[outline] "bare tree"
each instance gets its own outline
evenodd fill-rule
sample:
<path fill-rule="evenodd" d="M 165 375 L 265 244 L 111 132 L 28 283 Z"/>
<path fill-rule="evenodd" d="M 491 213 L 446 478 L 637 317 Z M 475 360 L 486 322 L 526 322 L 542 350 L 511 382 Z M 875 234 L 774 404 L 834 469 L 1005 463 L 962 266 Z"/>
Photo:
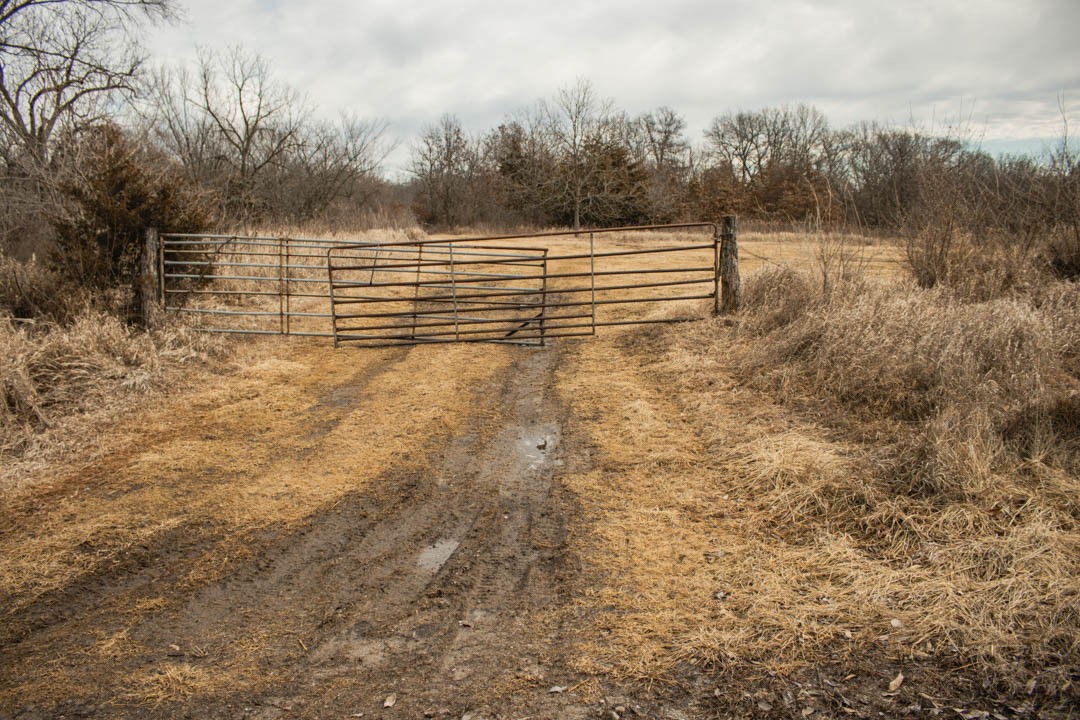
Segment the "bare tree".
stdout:
<path fill-rule="evenodd" d="M 443 115 L 437 124 L 425 126 L 413 147 L 411 172 L 419 185 L 418 213 L 425 221 L 448 226 L 458 225 L 472 220 L 469 209 L 476 199 L 472 195 L 474 182 L 480 169 L 478 145 L 470 139 L 455 116 Z"/>
<path fill-rule="evenodd" d="M 710 154 L 716 167 L 732 173 L 741 185 L 749 210 L 757 214 L 789 220 L 830 220 L 835 214 L 833 180 L 843 172 L 840 149 L 824 115 L 815 108 L 801 104 L 794 107 L 784 106 L 749 112 L 731 113 L 715 118 L 706 133 Z"/>
<path fill-rule="evenodd" d="M 7 146 L 16 148 L 16 152 L 39 163 L 47 161 L 51 140 L 60 125 L 66 122 L 86 124 L 100 118 L 100 103 L 120 92 L 130 91 L 142 62 L 142 55 L 132 33 L 141 21 L 172 17 L 172 0 L 0 0 L 0 123 Z"/>
<path fill-rule="evenodd" d="M 200 51 L 197 101 L 226 149 L 225 159 L 231 171 L 226 188 L 226 195 L 234 204 L 233 210 L 252 212 L 257 195 L 256 184 L 261 174 L 272 164 L 280 161 L 296 146 L 301 128 L 310 111 L 297 92 L 271 78 L 269 65 L 264 58 L 238 47 L 234 47 L 222 53 Z"/>
<path fill-rule="evenodd" d="M 715 118 L 706 132 L 706 137 L 717 160 L 732 167 L 737 176 L 744 182 L 752 182 L 757 175 L 768 167 L 781 165 L 806 170 L 816 168 L 820 163 L 830 131 L 825 116 L 815 108 L 801 104 L 793 108 L 785 106 L 750 112 L 731 113 Z"/>
<path fill-rule="evenodd" d="M 764 164 L 768 152 L 765 139 L 765 118 L 761 113 L 741 112 L 734 114 L 728 114 L 715 119 L 705 133 L 710 149 L 719 164 L 730 166 L 738 179 L 745 184 L 752 181 Z"/>
<path fill-rule="evenodd" d="M 202 107 L 198 86 L 186 68 L 162 68 L 156 70 L 148 86 L 149 122 L 158 141 L 179 163 L 191 181 L 213 188 L 228 171 L 227 148 L 214 123 Z"/>
<path fill-rule="evenodd" d="M 648 157 L 654 168 L 668 168 L 686 163 L 686 156 L 689 150 L 689 144 L 684 134 L 686 123 L 685 119 L 670 107 L 662 106 L 653 111 L 642 115 L 639 122 L 647 142 Z"/>
<path fill-rule="evenodd" d="M 669 107 L 663 106 L 644 114 L 634 123 L 644 141 L 644 161 L 649 176 L 648 189 L 649 219 L 654 222 L 669 222 L 677 217 L 687 191 L 690 177 L 690 145 L 684 133 L 686 126 L 685 118 Z"/>
<path fill-rule="evenodd" d="M 366 206 L 376 188 L 379 166 L 394 146 L 383 140 L 387 125 L 385 120 L 367 120 L 346 116 L 337 124 L 323 122 L 307 124 L 300 128 L 294 145 L 283 161 L 276 165 L 277 177 L 273 183 L 276 206 L 292 219 L 302 221 L 311 219 L 341 199 L 347 199 L 357 206 Z"/>
<path fill-rule="evenodd" d="M 385 142 L 386 121 L 343 117 L 339 123 L 311 120 L 313 111 L 296 91 L 274 79 L 268 61 L 237 46 L 224 52 L 200 51 L 196 70 L 159 68 L 151 82 L 146 112 L 158 142 L 182 165 L 189 179 L 215 191 L 221 202 L 219 213 L 222 220 L 283 219 L 294 222 L 312 219 L 340 199 L 349 197 L 356 207 L 369 202 L 381 164 L 394 145 Z"/>
<path fill-rule="evenodd" d="M 562 172 L 553 178 L 554 190 L 572 205 L 573 229 L 580 229 L 583 209 L 589 198 L 588 188 L 597 168 L 588 162 L 589 145 L 598 141 L 609 127 L 612 110 L 610 101 L 600 99 L 589 81 L 579 78 L 574 85 L 558 91 L 552 104 L 543 104 L 543 110 L 555 150 L 560 159 Z"/>

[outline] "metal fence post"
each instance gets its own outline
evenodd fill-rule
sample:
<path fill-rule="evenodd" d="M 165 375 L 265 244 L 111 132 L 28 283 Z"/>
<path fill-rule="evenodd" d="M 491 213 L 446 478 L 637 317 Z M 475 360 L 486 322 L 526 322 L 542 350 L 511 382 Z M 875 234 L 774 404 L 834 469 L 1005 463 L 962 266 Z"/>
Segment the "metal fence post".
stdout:
<path fill-rule="evenodd" d="M 423 250 L 424 246 L 422 244 L 417 246 L 417 262 L 415 280 L 415 286 L 413 303 L 412 322 L 410 337 L 415 340 L 420 306 L 419 303 L 421 283 L 421 269 L 423 261 Z"/>
<path fill-rule="evenodd" d="M 279 333 L 283 335 L 286 334 L 286 317 L 284 284 L 285 280 L 285 249 L 285 240 L 283 237 L 278 239 L 278 283 L 279 317 Z"/>
<path fill-rule="evenodd" d="M 335 247 L 329 247 L 326 252 L 326 260 L 327 282 L 329 301 L 331 328 L 334 345 L 335 349 L 340 345 L 338 329 L 338 322 L 333 271 L 334 269 L 332 258 Z"/>
<path fill-rule="evenodd" d="M 591 334 L 596 335 L 596 263 L 594 237 L 594 233 L 590 231 L 589 236 L 590 283 L 591 295 L 590 299 L 591 309 Z"/>
<path fill-rule="evenodd" d="M 284 300 L 284 319 L 285 321 L 284 334 L 287 335 L 291 334 L 291 292 L 290 288 L 291 274 L 291 252 L 292 238 L 284 238 L 285 250 L 284 264 L 283 268 L 284 276 L 283 287 L 285 299 Z"/>
<path fill-rule="evenodd" d="M 544 248 L 542 253 L 541 268 L 542 275 L 541 288 L 541 302 L 539 328 L 540 339 L 539 341 L 541 346 L 545 346 L 545 325 L 548 297 L 548 262 L 547 257 L 548 253 L 548 249 Z"/>
<path fill-rule="evenodd" d="M 454 243 L 451 241 L 447 243 L 449 251 L 450 274 L 454 324 L 454 336 L 455 340 L 460 340 L 459 315 L 458 294 L 455 270 L 454 249 Z"/>

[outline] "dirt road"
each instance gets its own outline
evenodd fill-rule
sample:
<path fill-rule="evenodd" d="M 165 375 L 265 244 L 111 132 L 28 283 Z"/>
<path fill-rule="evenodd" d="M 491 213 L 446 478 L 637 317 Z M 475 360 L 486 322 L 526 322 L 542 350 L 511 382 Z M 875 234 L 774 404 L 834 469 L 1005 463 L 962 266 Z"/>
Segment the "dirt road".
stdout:
<path fill-rule="evenodd" d="M 334 351 L 322 343 L 263 344 L 246 369 L 149 409 L 109 432 L 99 461 L 39 480 L 10 499 L 0 514 L 3 596 L 0 638 L 0 717 L 535 717 L 568 718 L 663 710 L 663 701 L 635 696 L 574 669 L 575 647 L 586 632 L 575 598 L 595 590 L 577 555 L 567 551 L 568 533 L 588 531 L 575 517 L 575 498 L 560 481 L 561 474 L 591 470 L 591 439 L 575 434 L 555 378 L 572 344 L 540 350 L 497 346 Z"/>
<path fill-rule="evenodd" d="M 1069 685 L 1053 707 L 986 699 L 985 679 L 958 656 L 929 654 L 943 641 L 919 614 L 918 593 L 934 580 L 934 570 L 891 562 L 851 530 L 865 498 L 859 446 L 813 421 L 813 404 L 801 412 L 741 383 L 724 368 L 724 319 L 613 332 L 543 348 L 458 345 L 335 351 L 325 343 L 272 340 L 241 351 L 232 371 L 201 378 L 108 427 L 85 461 L 27 475 L 0 495 L 0 718 L 508 718 L 920 717 L 958 707 L 972 717 L 1074 717 Z"/>

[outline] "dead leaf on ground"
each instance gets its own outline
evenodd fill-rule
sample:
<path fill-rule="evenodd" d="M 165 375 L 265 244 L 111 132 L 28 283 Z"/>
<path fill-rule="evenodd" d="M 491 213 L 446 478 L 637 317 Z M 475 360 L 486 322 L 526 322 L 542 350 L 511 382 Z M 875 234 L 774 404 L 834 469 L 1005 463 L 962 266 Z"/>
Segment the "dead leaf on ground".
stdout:
<path fill-rule="evenodd" d="M 396 703 L 396 694 L 390 694 L 385 698 L 383 705 L 384 708 L 392 708 Z"/>
<path fill-rule="evenodd" d="M 889 692 L 896 692 L 900 687 L 905 679 L 905 677 L 902 672 L 899 672 L 897 676 L 889 683 Z"/>

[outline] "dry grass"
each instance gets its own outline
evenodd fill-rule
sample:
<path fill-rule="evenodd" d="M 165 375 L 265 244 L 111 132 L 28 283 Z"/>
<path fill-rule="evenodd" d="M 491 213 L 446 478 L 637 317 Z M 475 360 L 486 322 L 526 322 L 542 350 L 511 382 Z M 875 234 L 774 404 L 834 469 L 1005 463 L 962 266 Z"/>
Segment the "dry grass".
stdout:
<path fill-rule="evenodd" d="M 215 364 L 227 354 L 224 342 L 198 333 L 187 324 L 172 321 L 151 332 L 137 332 L 119 319 L 128 303 L 122 292 L 108 293 L 83 290 L 37 262 L 22 263 L 0 256 L 0 492 L 28 471 L 27 464 L 41 463 L 76 449 L 84 450 L 97 431 L 95 426 L 130 409 L 140 399 L 165 388 L 181 384 L 186 374 Z"/>
<path fill-rule="evenodd" d="M 224 683 L 220 673 L 188 663 L 177 663 L 167 662 L 131 678 L 128 692 L 125 695 L 125 699 L 135 702 L 157 705 L 164 703 L 182 701 L 196 695 L 205 695 L 211 693 Z"/>
<path fill-rule="evenodd" d="M 827 290 L 831 285 L 862 276 L 879 277 L 893 277 L 902 269 L 903 257 L 900 240 L 891 238 L 876 238 L 845 233 L 821 232 L 812 234 L 789 232 L 740 232 L 738 238 L 740 253 L 740 267 L 744 274 L 769 268 L 794 270 L 803 273 L 812 283 Z"/>
<path fill-rule="evenodd" d="M 198 540 L 200 553 L 154 591 L 175 596 L 195 592 L 228 573 L 263 531 L 289 532 L 354 492 L 370 491 L 370 483 L 390 468 L 423 471 L 426 453 L 467 420 L 476 390 L 505 370 L 512 356 L 508 349 L 475 346 L 332 352 L 324 341 L 251 342 L 233 358 L 238 369 L 218 377 L 201 376 L 202 386 L 160 399 L 152 409 L 111 425 L 100 459 L 76 467 L 45 468 L 20 480 L 21 492 L 6 491 L 0 526 L 11 523 L 0 536 L 0 592 L 6 612 L 17 612 L 48 593 L 65 589 L 112 567 L 139 548 L 165 548 Z M 138 702 L 166 702 L 195 694 L 250 690 L 275 680 L 260 663 L 263 649 L 291 630 L 294 616 L 277 616 L 244 642 L 205 640 L 216 648 L 206 667 L 166 664 L 125 681 L 124 697 Z M 88 639 L 87 656 L 130 660 L 147 650 L 122 634 Z M 137 627 L 142 617 L 168 611 L 156 595 L 122 610 L 125 622 Z M 42 698 L 56 691 L 46 676 L 8 690 L 24 698 Z M 100 660 L 73 665 L 68 671 L 73 686 L 90 681 Z M 43 659 L 29 655 L 28 666 Z"/>
<path fill-rule="evenodd" d="M 8 315 L 30 324 L 40 321 L 67 323 L 74 316 L 85 312 L 92 304 L 92 294 L 63 279 L 41 263 L 34 261 L 23 263 L 7 257 L 0 251 L 0 314 Z"/>
<path fill-rule="evenodd" d="M 587 510 L 589 534 L 578 537 L 573 548 L 608 580 L 579 601 L 597 635 L 580 643 L 577 664 L 583 670 L 658 683 L 678 682 L 684 664 L 707 667 L 732 678 L 818 671 L 869 677 L 887 691 L 889 667 L 934 667 L 918 691 L 948 693 L 951 681 L 990 688 L 1017 707 L 1075 701 L 1073 679 L 1080 670 L 1080 457 L 1077 371 L 1079 291 L 1070 284 L 1046 285 L 1030 295 L 967 303 L 945 288 L 926 292 L 899 281 L 880 282 L 856 276 L 825 293 L 818 275 L 774 267 L 764 269 L 743 286 L 748 310 L 734 327 L 718 320 L 597 339 L 572 350 L 576 371 L 560 372 L 560 389 L 579 427 L 596 444 L 597 467 L 566 479 Z"/>
<path fill-rule="evenodd" d="M 68 420 L 74 416 L 99 416 L 103 412 L 118 412 L 149 393 L 176 382 L 189 368 L 201 366 L 225 354 L 223 342 L 200 334 L 185 325 L 174 324 L 152 333 L 135 332 L 111 315 L 95 311 L 75 318 L 70 325 L 38 324 L 30 327 L 0 316 L 0 450 L 0 458 L 7 460 L 24 456 L 31 451 L 41 456 L 70 441 Z"/>

